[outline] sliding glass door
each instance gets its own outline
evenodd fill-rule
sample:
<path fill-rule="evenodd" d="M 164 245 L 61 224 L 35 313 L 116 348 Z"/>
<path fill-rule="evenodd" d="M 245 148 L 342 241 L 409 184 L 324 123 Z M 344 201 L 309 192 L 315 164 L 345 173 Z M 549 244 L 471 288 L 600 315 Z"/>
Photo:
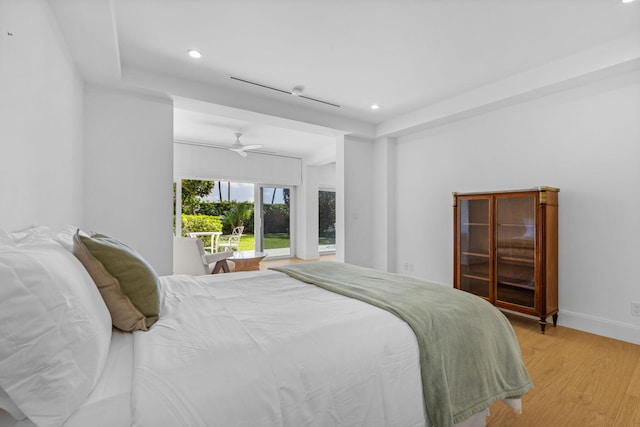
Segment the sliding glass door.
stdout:
<path fill-rule="evenodd" d="M 256 206 L 255 215 L 259 218 L 255 237 L 256 241 L 255 245 L 257 250 L 267 252 L 269 257 L 288 257 L 292 255 L 291 234 L 291 189 L 287 187 L 269 186 L 260 186 L 257 190 L 259 202 Z"/>
<path fill-rule="evenodd" d="M 335 190 L 320 190 L 318 193 L 319 231 L 318 239 L 319 251 L 320 254 L 327 253 L 331 253 L 335 252 L 335 225 L 336 221 L 335 204 Z"/>

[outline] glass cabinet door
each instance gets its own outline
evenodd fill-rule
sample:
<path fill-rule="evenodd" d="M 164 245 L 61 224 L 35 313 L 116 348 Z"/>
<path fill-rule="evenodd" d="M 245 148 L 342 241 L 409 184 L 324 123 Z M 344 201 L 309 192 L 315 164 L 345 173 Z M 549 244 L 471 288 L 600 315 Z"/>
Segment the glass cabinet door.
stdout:
<path fill-rule="evenodd" d="M 536 237 L 535 221 L 536 209 L 536 200 L 535 196 L 517 197 L 511 196 L 507 198 L 496 198 L 496 300 L 521 306 L 533 308 L 535 304 L 535 269 Z"/>
<path fill-rule="evenodd" d="M 459 216 L 458 220 L 459 228 L 460 247 L 458 264 L 460 269 L 459 273 L 460 289 L 490 299 L 490 198 L 481 198 L 467 199 L 461 198 L 459 202 Z"/>

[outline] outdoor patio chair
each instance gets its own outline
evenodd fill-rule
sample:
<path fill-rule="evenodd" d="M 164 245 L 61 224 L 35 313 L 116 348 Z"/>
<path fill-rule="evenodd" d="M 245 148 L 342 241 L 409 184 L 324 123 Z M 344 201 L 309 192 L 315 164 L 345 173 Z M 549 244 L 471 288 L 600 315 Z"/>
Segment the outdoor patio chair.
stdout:
<path fill-rule="evenodd" d="M 231 251 L 229 250 L 235 251 L 239 251 L 240 244 L 240 240 L 245 226 L 238 226 L 233 229 L 232 233 L 229 237 L 227 241 L 218 243 L 218 250 Z"/>

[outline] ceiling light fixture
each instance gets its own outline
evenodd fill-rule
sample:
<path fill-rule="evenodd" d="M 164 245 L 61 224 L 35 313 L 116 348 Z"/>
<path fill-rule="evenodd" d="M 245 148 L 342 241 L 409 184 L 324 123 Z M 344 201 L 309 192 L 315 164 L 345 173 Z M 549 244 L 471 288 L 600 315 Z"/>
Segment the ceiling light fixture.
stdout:
<path fill-rule="evenodd" d="M 294 86 L 291 92 L 292 95 L 297 96 L 301 96 L 303 92 L 304 88 L 303 86 Z"/>
<path fill-rule="evenodd" d="M 370 108 L 373 110 L 378 110 L 380 107 L 380 105 L 378 104 L 372 104 Z"/>
<path fill-rule="evenodd" d="M 202 56 L 201 52 L 195 49 L 191 49 L 187 51 L 187 52 L 190 57 L 197 59 L 201 58 Z"/>
<path fill-rule="evenodd" d="M 634 1 L 635 0 L 622 0 L 622 3 L 630 3 Z"/>

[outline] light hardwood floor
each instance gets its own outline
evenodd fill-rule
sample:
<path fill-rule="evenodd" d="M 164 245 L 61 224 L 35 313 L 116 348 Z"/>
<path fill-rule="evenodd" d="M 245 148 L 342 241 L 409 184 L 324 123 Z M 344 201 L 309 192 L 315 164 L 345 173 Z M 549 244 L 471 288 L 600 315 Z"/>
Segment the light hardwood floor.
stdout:
<path fill-rule="evenodd" d="M 304 260 L 297 258 L 289 258 L 270 260 L 263 260 L 260 264 L 260 269 L 265 270 L 271 267 L 300 263 L 304 262 L 325 261 L 335 261 L 335 254 L 331 254 L 327 255 L 323 255 L 318 259 L 308 260 Z"/>
<path fill-rule="evenodd" d="M 523 399 L 523 413 L 519 415 L 501 403 L 492 404 L 488 427 L 509 426 L 567 426 L 571 427 L 594 426 L 604 427 L 617 426 L 640 426 L 640 346 L 559 326 L 555 328 L 548 324 L 545 336 L 540 333 L 537 321 L 514 315 L 508 315 L 519 341 L 523 359 L 535 386 Z"/>
<path fill-rule="evenodd" d="M 521 427 L 581 427 L 585 426 L 610 427 L 640 427 L 640 346 L 603 337 L 560 326 L 548 325 L 545 336 L 541 334 L 536 320 L 508 314 L 519 341 L 523 359 L 535 386 L 523 399 L 523 413 L 518 415 L 500 401 L 490 407 L 491 414 L 488 420 L 488 427 L 516 426 Z M 261 268 L 305 261 L 302 260 L 275 260 L 262 263 Z M 335 256 L 324 256 L 321 260 L 335 260 Z"/>

